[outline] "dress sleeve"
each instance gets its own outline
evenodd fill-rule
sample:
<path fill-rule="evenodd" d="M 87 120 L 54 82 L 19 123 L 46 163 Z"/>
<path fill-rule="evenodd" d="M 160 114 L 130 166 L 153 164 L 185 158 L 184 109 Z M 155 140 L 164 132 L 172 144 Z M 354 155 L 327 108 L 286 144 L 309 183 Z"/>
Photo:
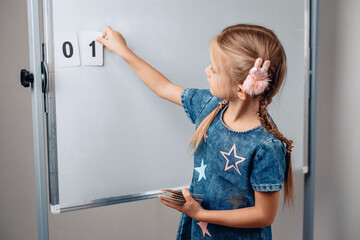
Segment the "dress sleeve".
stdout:
<path fill-rule="evenodd" d="M 181 102 L 185 112 L 193 124 L 195 124 L 200 114 L 205 106 L 213 97 L 213 96 L 208 89 L 200 89 L 186 88 L 188 89 L 184 89 L 181 95 Z"/>
<path fill-rule="evenodd" d="M 272 139 L 267 142 L 256 152 L 253 164 L 253 169 L 250 177 L 250 181 L 252 186 L 255 191 L 277 191 L 282 189 L 286 167 L 285 158 L 286 154 L 286 150 L 284 144 L 280 140 L 276 139 Z"/>

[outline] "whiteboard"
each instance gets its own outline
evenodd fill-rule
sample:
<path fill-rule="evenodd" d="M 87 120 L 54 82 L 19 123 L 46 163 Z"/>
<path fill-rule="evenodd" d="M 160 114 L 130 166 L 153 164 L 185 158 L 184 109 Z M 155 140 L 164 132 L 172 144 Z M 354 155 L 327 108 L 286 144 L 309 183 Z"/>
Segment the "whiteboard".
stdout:
<path fill-rule="evenodd" d="M 287 56 L 288 70 L 284 87 L 270 106 L 270 112 L 281 132 L 294 142 L 292 164 L 294 172 L 305 173 L 307 168 L 308 108 L 308 67 L 309 63 L 308 54 L 308 1 L 266 0 L 251 1 L 239 0 L 117 0 L 91 1 L 49 0 L 45 2 L 44 28 L 47 60 L 50 82 L 46 95 L 50 199 L 51 209 L 53 213 L 143 199 L 156 196 L 162 188 L 179 188 L 190 185 L 193 168 L 192 157 L 187 145 L 195 129 L 181 107 L 159 98 L 144 85 L 121 58 L 105 49 L 102 66 L 84 66 L 62 67 L 58 65 L 54 55 L 55 48 L 54 37 L 57 33 L 68 32 L 79 34 L 83 32 L 102 32 L 107 24 L 123 34 L 129 47 L 142 58 L 165 75 L 171 81 L 183 87 L 208 88 L 204 69 L 209 63 L 209 40 L 227 26 L 239 23 L 259 24 L 272 29 L 283 44 Z"/>

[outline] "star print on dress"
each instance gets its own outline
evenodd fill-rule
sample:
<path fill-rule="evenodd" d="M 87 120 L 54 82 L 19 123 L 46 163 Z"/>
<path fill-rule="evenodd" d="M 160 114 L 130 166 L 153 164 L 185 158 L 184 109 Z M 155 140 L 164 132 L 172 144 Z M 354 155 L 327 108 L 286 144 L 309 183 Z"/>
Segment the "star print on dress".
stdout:
<path fill-rule="evenodd" d="M 227 160 L 225 168 L 224 172 L 232 168 L 234 168 L 241 176 L 241 173 L 237 165 L 245 160 L 247 158 L 241 157 L 236 155 L 236 149 L 235 142 L 233 146 L 228 153 L 221 151 L 220 152 L 225 159 Z M 230 166 L 229 164 L 232 159 L 232 163 Z"/>
<path fill-rule="evenodd" d="M 203 237 L 205 237 L 205 233 L 206 234 L 211 237 L 211 236 L 208 230 L 207 231 L 207 227 L 208 223 L 204 222 L 200 222 L 196 223 L 201 227 L 203 233 Z"/>
<path fill-rule="evenodd" d="M 199 176 L 198 181 L 200 181 L 203 177 L 206 181 L 205 170 L 205 169 L 207 165 L 204 165 L 203 160 L 202 158 L 201 166 L 194 169 L 199 173 Z"/>
<path fill-rule="evenodd" d="M 245 195 L 245 193 L 240 193 L 242 194 L 238 195 L 233 191 L 232 192 L 232 198 L 228 200 L 225 201 L 228 202 L 232 204 L 233 204 L 234 208 L 235 209 L 236 209 L 241 206 L 246 204 L 243 199 L 243 198 Z"/>

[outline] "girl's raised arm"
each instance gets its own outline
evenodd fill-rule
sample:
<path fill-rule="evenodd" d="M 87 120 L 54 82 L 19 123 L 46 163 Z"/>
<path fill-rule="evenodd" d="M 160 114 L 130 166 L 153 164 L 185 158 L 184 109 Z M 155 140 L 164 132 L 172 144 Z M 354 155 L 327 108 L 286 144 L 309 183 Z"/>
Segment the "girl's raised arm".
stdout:
<path fill-rule="evenodd" d="M 136 74 L 144 83 L 148 87 L 156 94 L 160 97 L 164 99 L 168 100 L 181 106 L 181 94 L 184 89 L 183 87 L 176 85 L 171 82 L 163 75 L 139 57 L 128 48 L 125 40 L 123 36 L 117 31 L 113 31 L 111 27 L 107 26 L 103 33 L 103 37 L 96 38 L 96 41 L 102 44 L 106 47 L 111 51 L 115 53 L 124 59 Z"/>

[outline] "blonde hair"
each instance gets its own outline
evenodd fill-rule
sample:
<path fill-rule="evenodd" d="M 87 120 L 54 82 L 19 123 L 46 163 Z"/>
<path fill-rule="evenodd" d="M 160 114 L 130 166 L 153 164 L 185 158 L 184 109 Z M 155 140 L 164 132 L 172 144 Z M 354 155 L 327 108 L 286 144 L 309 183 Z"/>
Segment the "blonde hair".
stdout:
<path fill-rule="evenodd" d="M 274 33 L 270 30 L 262 26 L 245 24 L 238 24 L 226 28 L 211 40 L 212 52 L 214 55 L 214 59 L 219 67 L 227 76 L 230 80 L 230 84 L 234 85 L 243 84 L 250 70 L 254 65 L 256 59 L 260 57 L 265 60 L 270 60 L 271 64 L 268 73 L 271 80 L 266 90 L 262 93 L 253 97 L 259 100 L 259 107 L 257 114 L 262 126 L 280 140 L 286 145 L 286 168 L 284 182 L 284 201 L 289 206 L 294 206 L 293 181 L 293 177 L 291 163 L 292 140 L 287 139 L 276 127 L 268 115 L 267 107 L 271 102 L 283 83 L 286 71 L 286 56 L 283 48 L 280 42 Z M 193 136 L 190 142 L 190 146 L 195 152 L 202 140 L 206 134 L 208 128 L 226 103 L 224 99 L 224 103 L 220 104 L 200 123 Z"/>

